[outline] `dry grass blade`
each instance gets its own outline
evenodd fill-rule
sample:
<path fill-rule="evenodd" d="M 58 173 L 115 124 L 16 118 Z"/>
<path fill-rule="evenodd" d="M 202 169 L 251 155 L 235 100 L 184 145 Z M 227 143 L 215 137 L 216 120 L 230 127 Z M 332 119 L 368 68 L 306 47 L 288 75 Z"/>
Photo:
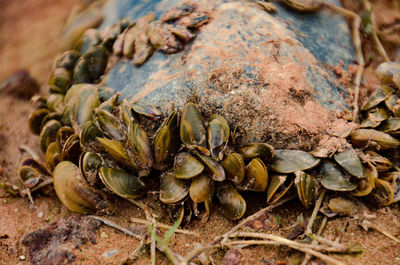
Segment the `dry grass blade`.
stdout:
<path fill-rule="evenodd" d="M 318 231 L 317 234 L 319 236 L 321 235 L 324 228 L 327 222 L 327 218 L 325 215 L 322 221 Z M 310 259 L 311 259 L 311 255 L 307 254 L 306 254 L 303 261 L 301 265 L 307 265 Z M 313 246 L 315 246 L 319 243 L 315 240 L 313 240 L 311 244 Z"/>
<path fill-rule="evenodd" d="M 93 218 L 94 219 L 98 220 L 107 225 L 124 233 L 131 236 L 141 240 L 145 239 L 144 238 L 144 236 L 140 235 L 137 234 L 115 223 L 109 220 L 96 216 L 90 215 L 89 217 Z"/>
<path fill-rule="evenodd" d="M 151 225 L 152 222 L 150 221 L 138 218 L 132 217 L 130 220 L 130 221 L 135 223 L 147 225 Z M 175 233 L 187 234 L 185 235 L 199 236 L 198 234 L 192 231 L 187 230 L 183 229 L 177 229 L 176 228 Z M 173 226 L 168 225 L 155 221 L 155 224 L 160 228 L 169 229 Z"/>
<path fill-rule="evenodd" d="M 367 0 L 363 0 L 363 5 L 365 10 L 367 10 L 370 14 L 372 27 L 371 32 L 371 36 L 373 41 L 375 45 L 375 47 L 380 56 L 384 59 L 385 62 L 390 62 L 390 60 L 386 53 L 386 52 L 378 37 L 377 32 L 375 20 L 375 18 L 370 2 Z"/>

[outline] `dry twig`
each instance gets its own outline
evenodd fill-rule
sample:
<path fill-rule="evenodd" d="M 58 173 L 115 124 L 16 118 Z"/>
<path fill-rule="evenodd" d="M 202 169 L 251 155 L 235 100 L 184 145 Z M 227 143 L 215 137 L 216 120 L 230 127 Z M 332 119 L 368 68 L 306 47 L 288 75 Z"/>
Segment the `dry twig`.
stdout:
<path fill-rule="evenodd" d="M 339 7 L 331 3 L 325 3 L 324 1 L 324 6 L 349 18 L 353 20 L 352 28 L 352 32 L 353 44 L 356 50 L 357 56 L 358 65 L 359 65 L 354 81 L 354 90 L 353 113 L 353 121 L 358 121 L 358 117 L 359 109 L 358 105 L 359 101 L 359 94 L 360 86 L 365 64 L 362 49 L 361 43 L 360 32 L 361 19 L 358 14 L 354 13 L 354 12 L 344 8 Z"/>

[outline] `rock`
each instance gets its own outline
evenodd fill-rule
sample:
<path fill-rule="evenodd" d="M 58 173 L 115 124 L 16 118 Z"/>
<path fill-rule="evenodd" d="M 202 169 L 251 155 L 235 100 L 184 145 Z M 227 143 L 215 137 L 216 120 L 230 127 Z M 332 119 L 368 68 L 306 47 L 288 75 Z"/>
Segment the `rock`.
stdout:
<path fill-rule="evenodd" d="M 26 99 L 30 99 L 34 94 L 39 92 L 40 88 L 36 80 L 31 77 L 28 71 L 24 69 L 22 69 L 9 76 L 6 80 L 0 83 L 0 93 L 10 94 L 20 98 Z"/>
<path fill-rule="evenodd" d="M 96 230 L 100 227 L 100 222 L 91 218 L 83 217 L 71 220 L 61 219 L 46 226 L 30 233 L 22 240 L 22 244 L 28 249 L 30 260 L 32 264 L 49 265 L 67 264 L 72 262 L 75 258 L 75 255 L 69 250 L 71 250 L 87 243 L 87 242 L 96 243 Z"/>
<path fill-rule="evenodd" d="M 157 51 L 142 67 L 135 67 L 130 60 L 121 60 L 107 74 L 104 84 L 121 93 L 123 97 L 136 101 L 143 101 L 159 106 L 164 114 L 170 113 L 173 109 L 180 109 L 189 100 L 197 102 L 204 115 L 208 115 L 215 112 L 225 117 L 232 127 L 238 124 L 243 132 L 242 142 L 256 141 L 269 142 L 277 148 L 299 148 L 305 150 L 312 150 L 326 132 L 332 119 L 336 119 L 335 113 L 349 108 L 345 100 L 347 92 L 339 85 L 335 75 L 331 69 L 342 60 L 345 70 L 354 57 L 349 28 L 343 18 L 326 11 L 320 11 L 314 14 L 300 14 L 290 11 L 279 5 L 277 14 L 270 14 L 258 8 L 253 1 L 207 1 L 197 1 L 198 10 L 206 12 L 211 18 L 210 22 L 200 28 L 196 38 L 181 52 L 168 56 Z M 102 28 L 117 22 L 120 18 L 127 16 L 133 21 L 151 11 L 159 17 L 170 7 L 181 5 L 182 1 L 174 0 L 154 1 L 115 0 L 107 3 L 105 18 Z M 336 0 L 331 0 L 336 4 L 340 3 Z"/>
<path fill-rule="evenodd" d="M 241 256 L 240 252 L 236 249 L 229 249 L 225 254 L 221 262 L 222 265 L 239 265 L 241 260 Z"/>

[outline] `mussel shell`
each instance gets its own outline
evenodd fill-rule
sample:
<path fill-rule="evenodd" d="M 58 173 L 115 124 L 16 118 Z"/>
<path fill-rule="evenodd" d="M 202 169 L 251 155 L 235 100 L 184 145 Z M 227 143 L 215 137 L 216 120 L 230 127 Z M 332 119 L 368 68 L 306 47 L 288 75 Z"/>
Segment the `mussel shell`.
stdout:
<path fill-rule="evenodd" d="M 43 127 L 40 134 L 39 140 L 40 144 L 40 148 L 42 152 L 46 152 L 48 145 L 52 142 L 56 141 L 56 135 L 58 131 L 62 126 L 62 125 L 59 121 L 55 120 L 49 120 Z"/>
<path fill-rule="evenodd" d="M 230 129 L 228 124 L 226 120 L 222 116 L 215 114 L 210 116 L 208 121 L 207 134 L 209 147 L 212 157 L 218 161 L 222 160 L 229 139 L 230 133 Z"/>
<path fill-rule="evenodd" d="M 80 142 L 82 146 L 86 148 L 91 149 L 98 143 L 97 138 L 103 138 L 104 136 L 102 132 L 100 130 L 93 122 L 94 121 L 87 121 L 82 128 L 80 135 Z"/>
<path fill-rule="evenodd" d="M 319 169 L 320 179 L 322 186 L 329 190 L 340 191 L 351 191 L 357 189 L 357 182 L 349 175 L 340 169 L 338 165 L 330 161 L 323 161 L 321 164 Z"/>
<path fill-rule="evenodd" d="M 221 162 L 221 166 L 223 167 L 225 172 L 228 179 L 238 184 L 242 182 L 245 176 L 245 166 L 243 158 L 240 154 L 236 153 L 231 153 Z"/>
<path fill-rule="evenodd" d="M 393 91 L 389 86 L 381 86 L 375 90 L 364 104 L 360 110 L 367 111 L 375 107 L 380 103 L 384 101 L 391 95 L 392 95 Z"/>
<path fill-rule="evenodd" d="M 379 130 L 389 134 L 393 136 L 397 136 L 400 135 L 400 118 L 398 117 L 393 117 L 389 118 L 381 124 L 382 125 L 378 128 Z"/>
<path fill-rule="evenodd" d="M 72 50 L 68 50 L 58 56 L 55 60 L 53 66 L 53 68 L 64 68 L 69 71 L 72 71 L 76 62 L 79 58 L 81 55 L 78 51 Z"/>
<path fill-rule="evenodd" d="M 38 169 L 27 165 L 24 165 L 19 168 L 17 173 L 19 180 L 23 183 L 24 183 L 28 180 L 33 179 L 31 180 L 35 179 L 39 180 L 41 178 L 42 174 Z"/>
<path fill-rule="evenodd" d="M 79 159 L 79 167 L 83 176 L 90 185 L 94 187 L 99 187 L 100 185 L 99 181 L 98 174 L 100 167 L 102 167 L 104 163 L 104 161 L 101 156 L 93 152 L 85 152 L 83 153 L 82 153 Z"/>
<path fill-rule="evenodd" d="M 123 42 L 122 52 L 123 56 L 129 59 L 132 58 L 133 55 L 135 51 L 135 42 L 137 33 L 139 30 L 139 26 L 134 26 L 130 28 L 125 32 L 124 44 Z"/>
<path fill-rule="evenodd" d="M 244 145 L 238 148 L 238 153 L 242 155 L 244 160 L 247 161 L 255 158 L 259 158 L 263 160 L 263 161 L 267 163 L 271 162 L 274 157 L 275 153 L 273 147 L 267 144 L 263 143 L 253 143 L 245 145 Z"/>
<path fill-rule="evenodd" d="M 300 12 L 313 12 L 317 11 L 321 8 L 322 4 L 323 1 L 319 0 L 281 0 L 282 4 L 283 3 L 289 8 L 295 11 Z"/>
<path fill-rule="evenodd" d="M 393 94 L 389 96 L 385 101 L 385 105 L 389 110 L 395 114 L 395 116 L 397 116 L 396 113 L 395 106 L 399 104 L 397 102 L 399 98 L 396 94 Z"/>
<path fill-rule="evenodd" d="M 194 202 L 198 203 L 207 201 L 211 201 L 214 194 L 214 184 L 211 178 L 209 177 L 205 174 L 201 174 L 192 180 L 189 190 L 190 197 Z"/>
<path fill-rule="evenodd" d="M 58 68 L 54 69 L 50 76 L 48 83 L 49 87 L 51 88 L 51 92 L 65 94 L 68 89 L 71 85 L 72 80 L 71 79 L 71 72 L 64 68 Z"/>
<path fill-rule="evenodd" d="M 98 90 L 98 95 L 101 102 L 107 101 L 107 100 L 111 98 L 114 93 L 114 90 L 108 87 L 99 87 Z"/>
<path fill-rule="evenodd" d="M 64 99 L 66 106 L 69 110 L 70 120 L 72 124 L 74 129 L 79 132 L 81 128 L 87 121 L 92 120 L 92 116 L 95 108 L 99 107 L 99 101 L 98 92 L 96 86 L 88 84 L 79 84 L 71 87 L 67 93 Z"/>
<path fill-rule="evenodd" d="M 48 169 L 53 170 L 58 163 L 62 161 L 62 154 L 59 146 L 57 142 L 51 142 L 47 148 L 45 156 L 45 163 Z"/>
<path fill-rule="evenodd" d="M 292 178 L 287 176 L 288 175 L 273 175 L 272 174 L 270 183 L 268 187 L 267 194 L 267 203 L 273 204 L 288 194 L 292 187 L 294 182 Z"/>
<path fill-rule="evenodd" d="M 210 157 L 197 153 L 197 156 L 199 159 L 206 167 L 210 172 L 211 174 L 211 178 L 215 181 L 221 182 L 225 180 L 225 173 L 223 168 L 220 164 Z"/>
<path fill-rule="evenodd" d="M 279 173 L 292 173 L 296 171 L 306 170 L 313 168 L 319 164 L 320 159 L 314 157 L 308 153 L 303 151 L 299 150 L 279 149 L 281 150 L 275 150 L 275 156 L 270 165 L 271 169 Z"/>
<path fill-rule="evenodd" d="M 122 104 L 120 105 L 119 112 L 120 119 L 126 127 L 129 127 L 132 121 L 136 120 L 135 119 L 132 113 L 132 108 L 128 105 L 127 101 L 124 100 Z"/>
<path fill-rule="evenodd" d="M 153 158 L 152 151 L 149 138 L 146 133 L 139 124 L 132 120 L 128 129 L 128 145 L 132 154 L 134 159 L 140 168 L 145 169 L 150 169 L 153 164 Z"/>
<path fill-rule="evenodd" d="M 316 191 L 317 183 L 314 177 L 313 176 L 302 171 L 296 171 L 295 173 L 296 177 L 294 181 L 297 190 L 298 196 L 303 205 L 307 208 L 311 206 L 315 199 L 316 195 Z"/>
<path fill-rule="evenodd" d="M 372 141 L 376 142 L 380 149 L 385 150 L 389 150 L 398 148 L 400 145 L 400 141 L 386 133 L 372 129 L 358 129 L 351 134 L 349 138 L 351 143 L 356 147 L 364 147 L 369 143 Z"/>
<path fill-rule="evenodd" d="M 100 45 L 98 45 L 91 48 L 82 56 L 87 62 L 87 67 L 89 76 L 91 81 L 95 82 L 103 75 L 107 65 L 108 59 L 108 52 L 106 48 Z"/>
<path fill-rule="evenodd" d="M 145 186 L 143 182 L 139 178 L 128 173 L 124 171 L 118 170 L 111 168 L 101 167 L 99 170 L 99 174 L 100 178 L 106 187 L 110 189 L 114 193 L 123 198 L 129 199 L 133 199 L 141 197 L 146 195 L 147 191 Z"/>
<path fill-rule="evenodd" d="M 177 113 L 173 112 L 162 124 L 158 130 L 154 139 L 154 168 L 161 171 L 167 169 L 171 161 L 175 155 L 180 145 L 179 136 L 178 126 L 177 121 Z"/>
<path fill-rule="evenodd" d="M 371 197 L 381 206 L 386 206 L 390 205 L 393 201 L 394 197 L 394 192 L 389 182 L 386 181 L 381 179 L 375 179 L 375 189 L 370 194 Z"/>
<path fill-rule="evenodd" d="M 40 172 L 44 175 L 50 175 L 50 173 L 46 167 L 46 166 L 41 163 L 38 161 L 32 158 L 25 158 L 21 163 L 20 167 L 25 166 L 29 166 L 33 168 L 34 168 Z"/>
<path fill-rule="evenodd" d="M 97 126 L 103 133 L 105 135 L 109 137 L 114 140 L 121 141 L 125 141 L 127 136 L 126 135 L 126 130 L 124 126 L 119 119 L 110 113 L 106 111 L 100 109 L 96 109 L 93 117 L 94 121 Z"/>
<path fill-rule="evenodd" d="M 41 126 L 43 129 L 44 123 L 45 125 L 48 121 L 52 120 L 56 120 L 62 122 L 62 117 L 59 113 L 53 112 L 50 113 L 43 118 Z"/>
<path fill-rule="evenodd" d="M 154 51 L 153 47 L 150 43 L 147 34 L 147 29 L 143 30 L 145 31 L 139 31 L 135 42 L 135 52 L 133 60 L 133 62 L 136 66 L 140 66 L 151 56 Z"/>
<path fill-rule="evenodd" d="M 244 190 L 249 190 L 253 191 L 262 192 L 266 190 L 268 185 L 268 174 L 267 169 L 265 165 L 260 158 L 256 158 L 251 160 L 251 161 L 247 166 L 245 172 L 245 177 L 241 184 L 240 183 L 239 189 Z"/>
<path fill-rule="evenodd" d="M 361 179 L 366 177 L 364 171 L 361 161 L 357 153 L 353 148 L 350 147 L 340 153 L 336 153 L 334 156 L 335 161 L 344 169 L 350 174 Z"/>
<path fill-rule="evenodd" d="M 40 108 L 32 113 L 30 117 L 29 116 L 28 124 L 30 131 L 34 134 L 39 135 L 41 131 L 41 125 L 44 117 L 48 115 L 51 112 L 46 108 Z"/>
<path fill-rule="evenodd" d="M 246 203 L 244 199 L 231 183 L 226 182 L 217 187 L 217 196 L 222 206 L 221 209 L 225 217 L 231 220 L 237 220 L 243 217 L 246 211 Z"/>
<path fill-rule="evenodd" d="M 150 118 L 157 118 L 161 116 L 161 111 L 153 105 L 141 102 L 136 102 L 131 105 L 131 106 L 134 112 L 140 115 Z"/>
<path fill-rule="evenodd" d="M 79 158 L 81 154 L 81 150 L 79 136 L 76 134 L 74 134 L 67 138 L 62 148 L 62 160 L 65 161 L 70 161 L 77 165 L 78 165 L 79 161 Z"/>
<path fill-rule="evenodd" d="M 109 98 L 105 101 L 100 104 L 98 108 L 102 110 L 106 111 L 110 113 L 112 112 L 114 107 L 117 106 L 118 102 L 118 98 L 120 95 L 120 93 L 118 92 L 116 93 L 115 93 Z"/>
<path fill-rule="evenodd" d="M 181 152 L 183 153 L 179 153 L 175 156 L 174 163 L 174 173 L 176 178 L 183 179 L 191 179 L 197 176 L 202 172 L 203 172 L 204 166 L 204 165 L 189 153 L 185 152 Z"/>
<path fill-rule="evenodd" d="M 400 63 L 396 62 L 384 62 L 379 65 L 376 70 L 376 73 L 381 82 L 391 85 L 396 86 L 394 87 L 400 88 Z"/>
<path fill-rule="evenodd" d="M 57 93 L 54 93 L 50 94 L 47 100 L 47 103 L 46 103 L 49 110 L 53 112 L 62 113 L 64 109 L 64 95 L 62 94 Z"/>
<path fill-rule="evenodd" d="M 365 172 L 366 178 L 358 181 L 357 188 L 349 193 L 352 195 L 358 197 L 366 196 L 371 193 L 371 192 L 375 186 L 375 179 L 378 178 L 378 172 L 376 168 L 372 163 L 368 162 L 367 165 L 369 165 L 365 168 Z"/>
<path fill-rule="evenodd" d="M 384 157 L 373 151 L 367 151 L 366 154 L 368 155 L 367 160 L 373 164 L 376 168 L 378 172 L 384 172 L 390 170 L 392 167 L 393 166 L 391 161 L 388 158 Z"/>
<path fill-rule="evenodd" d="M 65 143 L 69 137 L 75 133 L 75 132 L 72 127 L 66 126 L 62 126 L 58 131 L 56 137 L 56 141 L 60 149 L 65 145 Z"/>
<path fill-rule="evenodd" d="M 133 162 L 126 151 L 124 143 L 119 141 L 107 139 L 108 138 L 102 138 L 98 137 L 96 138 L 104 148 L 109 155 L 120 165 L 124 167 L 126 167 L 135 171 L 140 170 L 134 160 Z"/>
<path fill-rule="evenodd" d="M 192 32 L 185 27 L 180 25 L 174 25 L 166 24 L 167 27 L 169 31 L 181 40 L 185 42 L 188 42 L 194 38 L 195 36 Z"/>
<path fill-rule="evenodd" d="M 160 177 L 160 193 L 159 197 L 162 202 L 168 204 L 176 203 L 182 200 L 188 195 L 189 191 L 189 187 L 188 183 L 184 180 L 175 178 L 174 174 L 171 172 L 164 172 Z"/>
<path fill-rule="evenodd" d="M 96 29 L 95 29 L 92 28 L 85 31 L 82 36 L 75 44 L 74 49 L 82 54 L 86 53 L 90 48 L 100 43 L 101 41 L 99 33 Z"/>
<path fill-rule="evenodd" d="M 362 122 L 360 125 L 361 128 L 374 128 L 380 125 L 383 121 L 387 120 L 390 116 L 389 112 L 388 111 L 385 107 L 378 107 L 369 111 L 367 116 Z"/>
<path fill-rule="evenodd" d="M 117 37 L 121 32 L 121 27 L 119 23 L 116 23 L 116 24 L 109 26 L 103 30 L 100 34 L 101 39 L 104 46 L 110 49 L 113 45 L 114 42 Z"/>
<path fill-rule="evenodd" d="M 187 146 L 199 146 L 206 147 L 206 131 L 203 124 L 202 117 L 198 108 L 194 103 L 188 102 L 190 103 L 186 103 L 183 109 L 180 124 L 180 136 L 183 143 Z"/>
<path fill-rule="evenodd" d="M 390 172 L 384 172 L 379 174 L 379 178 L 386 181 L 391 182 L 398 180 L 400 180 L 400 171 L 392 171 Z"/>
<path fill-rule="evenodd" d="M 356 205 L 351 201 L 347 199 L 341 197 L 338 197 L 330 199 L 328 205 L 329 209 L 336 213 L 344 215 L 352 215 L 356 210 Z"/>
<path fill-rule="evenodd" d="M 71 162 L 67 161 L 61 161 L 56 167 L 53 172 L 53 180 L 56 193 L 61 202 L 71 211 L 85 214 L 97 212 L 107 212 L 111 207 L 108 201 L 106 201 L 104 196 L 96 190 L 90 187 L 82 176 L 79 168 Z"/>
<path fill-rule="evenodd" d="M 31 97 L 30 102 L 33 108 L 37 109 L 36 110 L 44 108 L 47 108 L 46 104 L 47 102 L 47 98 L 44 96 L 39 95 L 35 95 Z"/>
<path fill-rule="evenodd" d="M 80 57 L 75 65 L 73 72 L 73 76 L 72 81 L 73 84 L 77 84 L 92 83 L 92 81 L 89 74 L 88 67 L 88 61 L 84 58 L 86 57 Z"/>

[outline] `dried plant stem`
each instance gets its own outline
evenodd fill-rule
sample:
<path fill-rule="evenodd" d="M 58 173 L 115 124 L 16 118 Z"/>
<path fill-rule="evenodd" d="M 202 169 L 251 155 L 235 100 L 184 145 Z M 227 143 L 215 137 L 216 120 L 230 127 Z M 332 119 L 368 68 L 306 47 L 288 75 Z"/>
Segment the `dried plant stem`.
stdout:
<path fill-rule="evenodd" d="M 359 97 L 359 92 L 362 76 L 364 69 L 365 64 L 363 55 L 361 43 L 360 32 L 361 19 L 357 14 L 350 10 L 343 8 L 337 6 L 331 3 L 324 2 L 324 6 L 349 18 L 353 20 L 352 28 L 352 32 L 353 44 L 356 50 L 357 56 L 357 60 L 359 65 L 354 81 L 354 90 L 353 113 L 353 121 L 358 121 L 358 117 L 359 109 L 358 105 Z"/>
<path fill-rule="evenodd" d="M 156 241 L 154 236 L 153 236 L 156 232 L 156 223 L 154 217 L 151 225 L 151 229 L 153 230 L 151 234 L 152 235 L 151 240 L 151 263 L 152 265 L 156 265 Z"/>
<path fill-rule="evenodd" d="M 347 252 L 352 250 L 348 250 L 345 246 L 339 245 L 332 246 L 331 242 L 329 242 L 328 246 L 307 244 L 301 243 L 281 237 L 276 235 L 263 233 L 249 232 L 239 232 L 239 233 L 231 235 L 230 238 L 243 237 L 255 238 L 259 239 L 270 240 L 268 244 L 274 245 L 281 244 L 278 242 L 284 241 L 298 246 L 312 249 L 317 251 L 330 252 Z"/>
<path fill-rule="evenodd" d="M 200 246 L 196 248 L 187 254 L 186 255 L 183 259 L 183 261 L 179 264 L 183 265 L 187 264 L 199 255 L 204 252 L 212 249 L 217 247 L 219 246 L 216 246 L 218 243 L 227 241 L 230 235 L 231 235 L 250 222 L 253 221 L 267 212 L 268 212 L 277 207 L 291 200 L 297 196 L 292 196 L 278 202 L 278 203 L 271 205 L 268 206 L 262 209 L 250 216 L 245 219 L 226 233 L 217 237 L 211 242 L 208 244 L 204 246 Z"/>
<path fill-rule="evenodd" d="M 132 222 L 147 225 L 151 225 L 152 222 L 150 221 L 138 218 L 133 217 L 129 220 Z M 185 235 L 199 236 L 198 234 L 192 231 L 181 229 L 177 229 L 176 228 L 175 233 L 187 234 Z M 155 224 L 160 228 L 169 229 L 173 226 L 168 225 L 155 221 Z"/>
<path fill-rule="evenodd" d="M 322 244 L 324 244 L 332 247 L 339 250 L 340 251 L 342 251 L 346 249 L 346 247 L 335 241 L 330 240 L 320 236 L 313 234 L 309 234 L 309 237 L 314 240 Z"/>
<path fill-rule="evenodd" d="M 370 3 L 368 0 L 363 0 L 363 5 L 365 10 L 366 10 L 370 13 L 371 19 L 372 28 L 371 31 L 371 36 L 374 43 L 376 49 L 379 54 L 384 60 L 385 62 L 389 62 L 390 60 L 386 53 L 386 52 L 382 44 L 381 43 L 377 34 L 376 25 L 374 14 Z"/>
<path fill-rule="evenodd" d="M 270 205 L 262 209 L 250 216 L 245 219 L 226 233 L 223 235 L 216 238 L 211 244 L 215 242 L 215 244 L 228 239 L 230 235 L 234 233 L 239 230 L 239 229 L 252 221 L 256 220 L 259 217 L 277 207 L 280 206 L 296 197 L 297 196 L 291 196 L 278 202 L 276 204 Z"/>
<path fill-rule="evenodd" d="M 289 247 L 311 255 L 321 259 L 322 260 L 327 263 L 335 265 L 343 265 L 345 264 L 329 256 L 314 250 L 309 247 L 312 245 L 307 244 L 303 244 L 293 241 L 289 240 L 285 238 L 269 234 L 264 234 L 266 237 L 276 244 L 277 243 L 280 245 L 285 245 Z M 239 244 L 246 244 L 250 243 L 255 244 L 269 244 L 271 241 L 257 240 L 253 240 L 251 241 L 238 241 Z M 230 242 L 222 243 L 225 245 L 229 245 L 229 244 L 233 245 L 238 244 L 233 241 L 234 242 Z M 247 234 L 249 233 L 245 233 L 243 234 Z"/>
<path fill-rule="evenodd" d="M 399 244 L 400 244 L 400 240 L 389 233 L 383 229 L 376 225 L 365 219 L 364 219 L 360 225 L 367 231 L 369 227 L 370 228 L 371 228 L 385 236 Z"/>
<path fill-rule="evenodd" d="M 308 224 L 305 233 L 307 235 L 312 233 L 312 227 L 316 217 L 320 208 L 325 195 L 326 191 L 327 190 L 323 189 L 320 194 L 315 203 L 315 205 L 311 216 L 308 222 Z"/>
<path fill-rule="evenodd" d="M 37 153 L 30 147 L 26 145 L 20 145 L 19 147 L 20 151 L 24 151 L 28 153 L 34 160 L 39 161 L 39 157 Z"/>
<path fill-rule="evenodd" d="M 33 188 L 30 189 L 31 192 L 33 192 L 42 188 L 53 183 L 53 178 L 48 178 L 50 179 L 47 179 L 42 182 Z"/>
<path fill-rule="evenodd" d="M 88 216 L 94 219 L 98 220 L 107 225 L 124 233 L 131 236 L 141 240 L 145 239 L 144 238 L 144 236 L 140 235 L 137 234 L 115 223 L 111 221 L 97 216 L 91 215 Z"/>
<path fill-rule="evenodd" d="M 147 242 L 147 237 L 142 240 L 141 240 L 139 245 L 126 260 L 121 263 L 121 265 L 127 265 L 132 264 L 140 257 L 141 253 L 146 246 L 147 245 L 146 240 Z"/>
<path fill-rule="evenodd" d="M 327 222 L 327 218 L 325 215 L 322 221 L 318 231 L 317 230 L 317 235 L 319 236 L 321 235 L 324 228 Z M 306 254 L 303 261 L 301 265 L 307 265 L 310 259 L 311 259 L 311 255 L 310 254 Z M 315 246 L 319 243 L 315 240 L 313 240 L 311 244 L 313 246 Z"/>

